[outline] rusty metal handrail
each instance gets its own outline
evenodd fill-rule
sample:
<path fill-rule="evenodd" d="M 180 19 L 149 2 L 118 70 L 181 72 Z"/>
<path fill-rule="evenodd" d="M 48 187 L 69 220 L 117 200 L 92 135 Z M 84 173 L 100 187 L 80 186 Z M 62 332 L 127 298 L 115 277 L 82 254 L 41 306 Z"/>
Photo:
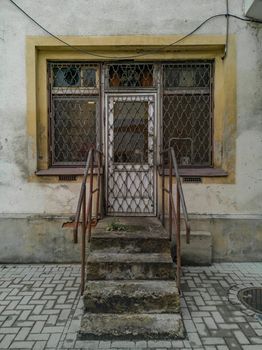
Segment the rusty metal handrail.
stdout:
<path fill-rule="evenodd" d="M 101 202 L 100 200 L 101 184 L 101 176 L 100 171 L 102 163 L 102 152 L 98 150 L 93 147 L 91 147 L 88 153 L 86 164 L 81 187 L 76 213 L 75 220 L 74 230 L 73 231 L 74 243 L 78 243 L 78 227 L 81 223 L 81 231 L 82 235 L 81 246 L 81 296 L 84 292 L 85 276 L 86 250 L 86 230 L 88 233 L 88 243 L 91 239 L 91 232 L 92 224 L 97 222 L 100 215 L 99 211 Z M 97 179 L 97 188 L 93 190 L 94 170 L 94 164 L 95 156 L 97 159 L 98 172 Z M 92 218 L 93 194 L 97 194 L 96 203 L 95 214 Z M 88 199 L 87 196 L 86 182 L 90 169 L 90 181 L 88 195 Z M 82 208 L 82 219 L 80 223 L 81 210 Z"/>
<path fill-rule="evenodd" d="M 185 223 L 186 229 L 186 241 L 188 245 L 190 242 L 190 225 L 186 205 L 182 186 L 175 154 L 173 147 L 171 147 L 161 152 L 162 158 L 162 223 L 164 227 L 165 207 L 165 193 L 168 193 L 169 203 L 169 239 L 172 240 L 172 225 L 174 222 L 176 229 L 176 268 L 177 286 L 180 291 L 181 260 L 181 207 L 183 212 L 183 218 Z M 165 186 L 164 161 L 164 154 L 167 153 L 169 157 L 169 171 L 168 175 L 169 179 L 169 183 L 168 190 Z M 176 206 L 173 197 L 173 188 L 172 177 L 173 169 L 176 180 Z"/>

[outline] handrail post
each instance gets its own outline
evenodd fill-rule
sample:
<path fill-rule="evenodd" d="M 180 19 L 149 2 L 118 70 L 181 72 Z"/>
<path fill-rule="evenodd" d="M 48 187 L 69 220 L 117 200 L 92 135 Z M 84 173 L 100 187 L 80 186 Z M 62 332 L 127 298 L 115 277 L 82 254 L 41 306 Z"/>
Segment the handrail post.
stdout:
<path fill-rule="evenodd" d="M 98 215 L 98 214 L 100 206 L 100 175 L 101 159 L 101 154 L 99 153 L 95 154 L 97 155 L 97 165 L 98 169 L 97 180 L 97 193 L 96 208 L 95 217 L 97 221 Z"/>
<path fill-rule="evenodd" d="M 177 256 L 177 286 L 180 291 L 180 281 L 181 263 L 181 251 L 180 242 L 181 244 L 180 237 L 180 228 L 181 230 L 180 223 L 181 218 L 180 207 L 180 194 L 179 189 L 178 182 L 177 180 L 176 187 L 176 200 L 177 198 L 176 205 L 176 212 L 177 216 L 176 225 L 176 238 Z"/>
<path fill-rule="evenodd" d="M 82 226 L 81 224 L 82 230 L 82 236 L 81 263 L 81 294 L 82 296 L 84 291 L 85 277 L 85 257 L 86 239 L 86 184 L 84 184 L 83 202 L 82 205 Z"/>
<path fill-rule="evenodd" d="M 168 199 L 169 197 L 169 239 L 171 242 L 172 238 L 172 209 L 171 196 L 173 195 L 172 192 L 172 161 L 171 154 L 169 151 L 168 155 L 169 163 L 169 194 Z"/>
<path fill-rule="evenodd" d="M 73 241 L 75 244 L 78 243 L 78 233 L 76 227 L 73 229 Z"/>
<path fill-rule="evenodd" d="M 90 172 L 90 193 L 88 207 L 88 242 L 90 242 L 91 238 L 91 230 L 92 212 L 92 207 L 93 189 L 93 173 L 94 153 L 94 149 L 92 149 L 91 157 Z"/>

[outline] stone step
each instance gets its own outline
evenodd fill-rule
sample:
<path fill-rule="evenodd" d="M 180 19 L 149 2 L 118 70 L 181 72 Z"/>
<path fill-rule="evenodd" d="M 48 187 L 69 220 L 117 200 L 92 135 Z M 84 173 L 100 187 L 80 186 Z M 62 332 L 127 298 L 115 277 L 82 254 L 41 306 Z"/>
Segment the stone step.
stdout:
<path fill-rule="evenodd" d="M 148 339 L 180 339 L 184 338 L 185 333 L 182 320 L 180 314 L 145 314 L 141 313 L 137 314 L 99 314 L 85 313 L 82 319 L 81 326 L 79 333 L 79 338 L 84 339 L 101 339 L 105 340 L 118 339 Z"/>
<path fill-rule="evenodd" d="M 170 253 L 170 242 L 167 238 L 153 237 L 151 238 L 142 234 L 134 233 L 130 234 L 130 233 L 123 234 L 115 233 L 108 233 L 99 235 L 95 235 L 92 239 L 90 247 L 90 251 L 98 251 L 112 253 L 166 253 L 166 254 Z"/>
<path fill-rule="evenodd" d="M 103 253 L 95 251 L 96 252 L 90 252 L 87 259 L 87 271 L 86 276 L 87 280 L 128 280 L 132 279 L 145 280 L 145 279 L 156 280 L 162 279 L 163 280 L 175 279 L 175 269 L 170 254 L 146 253 L 140 253 L 132 254 L 128 253 L 124 254 L 116 253 Z"/>
<path fill-rule="evenodd" d="M 155 313 L 175 313 L 180 311 L 180 304 L 179 293 L 176 287 L 176 281 L 149 281 L 145 280 L 139 281 L 109 281 L 87 281 L 85 292 L 83 297 L 84 305 L 86 312 L 95 313 Z"/>

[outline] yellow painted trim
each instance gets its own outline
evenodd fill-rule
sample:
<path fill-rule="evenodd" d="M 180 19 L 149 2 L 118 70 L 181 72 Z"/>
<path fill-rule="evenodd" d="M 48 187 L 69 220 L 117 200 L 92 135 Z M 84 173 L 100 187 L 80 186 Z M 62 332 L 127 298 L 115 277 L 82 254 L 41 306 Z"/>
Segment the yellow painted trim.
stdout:
<path fill-rule="evenodd" d="M 146 50 L 150 48 L 157 48 L 166 45 L 168 45 L 184 37 L 180 35 L 150 36 L 144 35 L 131 35 L 129 36 L 61 36 L 60 38 L 65 41 L 70 45 L 91 50 L 97 49 L 98 50 L 105 49 L 109 51 L 117 50 L 117 51 L 126 49 L 131 50 L 139 48 L 143 48 Z M 225 37 L 222 35 L 194 35 L 188 37 L 176 45 L 168 48 L 168 50 L 175 50 L 183 48 L 183 49 L 207 47 L 215 49 L 223 49 L 225 42 Z M 37 36 L 28 36 L 26 41 L 40 50 L 51 49 L 63 49 L 72 50 L 68 47 L 67 47 L 56 39 L 51 37 Z"/>
<path fill-rule="evenodd" d="M 214 96 L 214 163 L 215 167 L 221 167 L 229 173 L 228 177 L 203 178 L 203 183 L 235 183 L 235 163 L 236 153 L 235 149 L 236 133 L 236 45 L 234 36 L 229 36 L 229 47 L 226 59 L 222 60 L 225 40 L 224 36 L 210 35 L 192 35 L 177 45 L 157 53 L 151 53 L 137 60 L 141 61 L 209 59 L 215 59 Z M 48 116 L 47 103 L 48 99 L 47 92 L 47 60 L 65 60 L 106 61 L 87 54 L 71 50 L 53 38 L 40 36 L 33 37 L 29 36 L 26 41 L 27 53 L 26 57 L 28 124 L 30 171 L 29 181 L 46 182 L 57 181 L 57 177 L 47 177 L 41 178 L 34 175 L 35 169 L 48 169 Z M 124 56 L 136 55 L 138 52 L 156 49 L 177 40 L 182 36 L 173 35 L 171 36 L 120 36 L 60 37 L 74 46 L 118 59 Z"/>

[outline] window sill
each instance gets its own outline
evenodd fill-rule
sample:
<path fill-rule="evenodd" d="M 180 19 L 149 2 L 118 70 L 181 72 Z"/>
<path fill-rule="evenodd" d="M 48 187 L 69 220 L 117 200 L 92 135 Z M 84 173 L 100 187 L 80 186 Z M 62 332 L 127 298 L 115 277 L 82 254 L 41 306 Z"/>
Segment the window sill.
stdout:
<path fill-rule="evenodd" d="M 52 176 L 69 175 L 80 176 L 84 174 L 84 167 L 64 167 L 58 168 L 60 167 L 53 167 L 55 168 L 51 168 L 43 170 L 39 170 L 34 173 L 38 176 Z M 96 167 L 94 167 L 94 174 L 98 174 L 98 168 Z M 100 168 L 100 174 L 104 173 L 103 172 L 102 168 Z M 90 170 L 88 173 L 90 174 Z"/>
<path fill-rule="evenodd" d="M 228 173 L 222 169 L 220 168 L 179 168 L 179 175 L 182 177 L 224 177 L 228 176 Z M 169 169 L 165 168 L 164 170 L 164 174 L 165 176 L 169 175 Z M 160 166 L 158 169 L 159 174 L 162 175 L 162 169 Z M 173 174 L 174 176 L 174 171 Z"/>

